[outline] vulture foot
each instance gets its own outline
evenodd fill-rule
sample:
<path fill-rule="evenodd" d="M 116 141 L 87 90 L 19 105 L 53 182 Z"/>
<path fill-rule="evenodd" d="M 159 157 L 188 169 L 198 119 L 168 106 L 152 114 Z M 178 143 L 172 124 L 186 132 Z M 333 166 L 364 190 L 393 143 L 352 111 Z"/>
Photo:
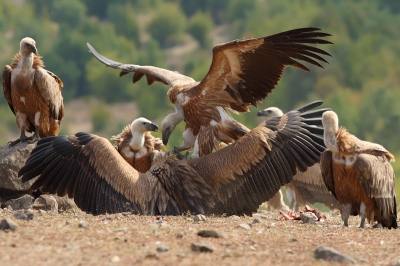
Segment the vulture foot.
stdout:
<path fill-rule="evenodd" d="M 10 146 L 8 147 L 12 147 L 21 142 L 28 142 L 30 144 L 37 141 L 40 139 L 38 136 L 35 138 L 33 137 L 36 135 L 34 135 L 30 137 L 23 136 L 18 139 L 14 141 L 9 141 L 7 144 Z M 33 139 L 33 142 L 32 141 Z"/>
<path fill-rule="evenodd" d="M 10 147 L 13 147 L 14 146 L 20 142 L 22 142 L 22 141 L 20 138 L 14 141 L 10 141 L 6 144 Z"/>
<path fill-rule="evenodd" d="M 186 153 L 184 155 L 180 153 L 180 149 L 176 146 L 174 146 L 174 148 L 171 152 L 180 160 L 184 160 L 188 158 L 189 153 L 187 150 Z"/>

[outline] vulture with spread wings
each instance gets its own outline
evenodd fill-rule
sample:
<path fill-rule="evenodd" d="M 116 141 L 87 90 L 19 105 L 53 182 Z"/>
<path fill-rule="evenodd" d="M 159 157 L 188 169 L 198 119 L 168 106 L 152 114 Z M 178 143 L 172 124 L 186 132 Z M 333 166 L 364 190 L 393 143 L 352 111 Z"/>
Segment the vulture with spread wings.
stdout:
<path fill-rule="evenodd" d="M 342 127 L 339 128 L 339 122 L 337 114 L 331 110 L 323 114 L 324 140 L 327 150 L 322 153 L 321 158 L 321 169 L 323 177 L 328 188 L 337 199 L 340 205 L 340 211 L 344 222 L 344 226 L 348 226 L 348 219 L 350 215 L 361 215 L 360 227 L 364 227 L 366 218 L 370 223 L 376 221 L 384 227 L 393 228 L 397 228 L 397 213 L 395 189 L 395 174 L 390 162 L 394 161 L 394 156 L 382 146 L 378 144 L 361 140 L 348 132 Z"/>
<path fill-rule="evenodd" d="M 21 40 L 20 45 L 20 51 L 14 56 L 11 66 L 7 65 L 2 69 L 2 85 L 5 98 L 10 108 L 15 115 L 17 124 L 21 132 L 19 139 L 10 142 L 11 147 L 20 142 L 28 141 L 32 142 L 36 141 L 41 137 L 58 135 L 60 128 L 60 123 L 64 116 L 64 111 L 63 98 L 61 94 L 62 81 L 53 73 L 43 68 L 44 66 L 43 62 L 37 54 L 36 42 L 32 38 L 26 37 Z M 33 136 L 27 137 L 24 131 L 34 132 Z"/>
<path fill-rule="evenodd" d="M 322 66 L 318 61 L 327 62 L 321 55 L 330 56 L 329 53 L 307 44 L 330 44 L 330 42 L 321 38 L 331 35 L 320 31 L 316 28 L 300 28 L 264 37 L 249 39 L 241 39 L 218 45 L 213 48 L 213 58 L 209 71 L 200 83 L 193 79 L 175 72 L 152 66 L 143 66 L 131 64 L 124 64 L 111 60 L 100 54 L 89 44 L 87 44 L 90 52 L 100 61 L 107 66 L 121 70 L 120 76 L 134 71 L 133 82 L 135 83 L 145 75 L 149 86 L 158 81 L 170 86 L 168 93 L 169 100 L 175 107 L 175 112 L 166 116 L 161 125 L 163 143 L 167 144 L 170 135 L 180 122 L 185 121 L 186 125 L 183 137 L 184 141 L 178 151 L 194 148 L 192 157 L 202 156 L 211 153 L 213 148 L 218 149 L 218 141 L 224 142 L 228 144 L 238 139 L 250 130 L 235 120 L 228 114 L 227 109 L 237 112 L 248 112 L 250 105 L 257 106 L 273 89 L 282 76 L 284 68 L 289 65 L 306 71 L 310 70 L 297 60 L 301 60 L 322 68 Z"/>
<path fill-rule="evenodd" d="M 146 173 L 139 173 L 128 163 L 123 158 L 107 139 L 88 133 L 78 133 L 74 135 L 42 138 L 19 173 L 23 183 L 40 175 L 30 188 L 62 196 L 68 194 L 82 210 L 94 214 L 111 213 L 129 211 L 139 214 L 154 215 L 180 215 L 189 211 L 190 213 L 240 215 L 255 212 L 261 203 L 273 196 L 283 184 L 290 182 L 296 171 L 304 171 L 319 160 L 321 152 L 325 149 L 322 138 L 316 135 L 322 133 L 322 128 L 309 127 L 309 121 L 314 124 L 318 120 L 321 125 L 321 114 L 328 109 L 307 111 L 311 108 L 320 105 L 318 101 L 292 111 L 280 117 L 273 118 L 262 123 L 236 142 L 218 151 L 196 159 L 176 160 L 171 154 L 158 158 Z"/>

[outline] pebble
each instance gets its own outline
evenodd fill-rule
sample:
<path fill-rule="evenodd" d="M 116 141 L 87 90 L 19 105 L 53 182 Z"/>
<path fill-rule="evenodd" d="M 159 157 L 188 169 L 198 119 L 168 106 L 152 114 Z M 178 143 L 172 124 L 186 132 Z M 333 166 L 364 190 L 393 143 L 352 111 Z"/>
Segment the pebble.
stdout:
<path fill-rule="evenodd" d="M 255 218 L 252 223 L 252 224 L 261 223 L 261 219 L 259 218 Z"/>
<path fill-rule="evenodd" d="M 250 225 L 243 223 L 241 224 L 240 224 L 236 227 L 241 228 L 247 230 L 249 230 L 251 228 Z"/>
<path fill-rule="evenodd" d="M 31 209 L 32 207 L 32 203 L 34 198 L 30 195 L 27 194 L 23 195 L 18 198 L 11 199 L 6 201 L 2 203 L 2 207 L 4 208 L 11 207 L 13 211 L 14 210 L 27 209 Z"/>
<path fill-rule="evenodd" d="M 51 195 L 44 195 L 46 194 L 39 196 L 33 203 L 33 205 L 32 205 L 34 209 L 38 209 L 55 212 L 58 212 L 58 204 L 55 198 Z"/>
<path fill-rule="evenodd" d="M 184 233 L 180 232 L 178 233 L 177 233 L 176 237 L 179 238 L 183 238 L 183 234 Z"/>
<path fill-rule="evenodd" d="M 80 227 L 78 228 L 82 228 L 86 229 L 90 226 L 89 225 L 86 221 L 82 221 L 80 222 L 79 222 L 78 226 Z"/>
<path fill-rule="evenodd" d="M 116 263 L 120 262 L 120 260 L 119 256 L 115 256 L 110 260 L 114 263 Z"/>
<path fill-rule="evenodd" d="M 206 221 L 206 217 L 204 215 L 200 214 L 196 215 L 195 215 L 193 219 L 194 219 L 194 222 L 198 222 L 203 221 L 205 222 Z"/>
<path fill-rule="evenodd" d="M 223 236 L 217 232 L 213 230 L 201 230 L 196 234 L 199 236 L 204 237 L 219 238 L 223 238 Z"/>
<path fill-rule="evenodd" d="M 10 218 L 7 218 L 3 219 L 0 223 L 0 229 L 3 230 L 9 230 L 14 231 L 16 230 L 18 226 L 17 223 Z"/>
<path fill-rule="evenodd" d="M 318 246 L 314 253 L 316 259 L 322 259 L 327 261 L 343 263 L 348 264 L 354 264 L 355 262 L 353 259 L 345 255 L 340 253 L 336 250 L 335 249 L 323 246 Z"/>
<path fill-rule="evenodd" d="M 169 251 L 169 248 L 167 246 L 160 244 L 158 245 L 156 250 L 158 251 L 156 252 L 165 252 Z"/>
<path fill-rule="evenodd" d="M 201 243 L 192 243 L 191 246 L 191 250 L 195 252 L 212 252 L 216 249 L 209 243 L 205 242 Z"/>
<path fill-rule="evenodd" d="M 27 210 L 21 210 L 14 213 L 14 217 L 17 219 L 22 220 L 33 220 L 34 216 L 34 214 L 33 210 L 29 209 Z"/>
<path fill-rule="evenodd" d="M 230 218 L 236 220 L 240 219 L 240 217 L 236 215 L 232 215 L 231 217 L 230 215 Z"/>
<path fill-rule="evenodd" d="M 314 213 L 308 212 L 304 212 L 306 213 L 301 213 L 300 216 L 301 220 L 305 223 L 315 224 L 318 220 L 318 218 Z"/>

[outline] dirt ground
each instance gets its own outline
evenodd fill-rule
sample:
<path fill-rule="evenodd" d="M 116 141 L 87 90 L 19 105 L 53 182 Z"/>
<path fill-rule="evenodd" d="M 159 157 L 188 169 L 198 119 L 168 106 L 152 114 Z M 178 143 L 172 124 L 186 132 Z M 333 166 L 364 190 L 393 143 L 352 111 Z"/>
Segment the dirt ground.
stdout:
<path fill-rule="evenodd" d="M 374 229 L 359 229 L 359 217 L 351 217 L 349 228 L 343 228 L 337 211 L 326 213 L 328 219 L 317 225 L 305 224 L 300 221 L 277 221 L 278 211 L 262 211 L 261 223 L 252 224 L 250 229 L 237 228 L 239 224 L 253 223 L 254 217 L 207 217 L 206 222 L 193 222 L 193 216 L 165 217 L 161 226 L 152 223 L 157 217 L 131 215 L 127 213 L 111 215 L 92 216 L 78 210 L 70 210 L 60 214 L 42 213 L 35 211 L 34 219 L 29 221 L 14 219 L 14 212 L 0 209 L 0 220 L 10 217 L 19 225 L 15 231 L 0 231 L 0 266 L 11 265 L 337 265 L 339 264 L 314 259 L 314 250 L 321 245 L 331 247 L 354 259 L 358 265 L 391 265 L 400 259 L 400 230 Z M 197 244 L 207 242 L 214 250 L 210 254 L 191 251 L 192 242 Z M 198 230 L 211 229 L 217 231 L 224 238 L 204 238 L 197 235 Z M 158 252 L 157 247 L 168 247 L 167 252 Z"/>

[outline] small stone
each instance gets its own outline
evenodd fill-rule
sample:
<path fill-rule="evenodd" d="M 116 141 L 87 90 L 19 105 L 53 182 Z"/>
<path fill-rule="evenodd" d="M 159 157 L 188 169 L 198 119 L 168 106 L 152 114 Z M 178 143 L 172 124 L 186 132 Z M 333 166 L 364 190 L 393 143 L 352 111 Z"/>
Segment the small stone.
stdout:
<path fill-rule="evenodd" d="M 23 211 L 21 210 L 14 213 L 14 217 L 17 219 L 22 220 L 33 220 L 34 215 L 33 211 L 29 209 L 30 210 L 25 210 Z"/>
<path fill-rule="evenodd" d="M 89 224 L 87 222 L 83 221 L 81 221 L 81 223 L 80 221 L 78 225 L 80 229 L 81 228 L 87 229 L 89 226 Z"/>
<path fill-rule="evenodd" d="M 383 227 L 381 223 L 378 223 L 376 224 L 371 228 L 376 229 L 383 229 Z"/>
<path fill-rule="evenodd" d="M 167 246 L 160 244 L 161 245 L 158 245 L 156 250 L 158 251 L 156 252 L 165 252 L 169 251 L 169 248 Z"/>
<path fill-rule="evenodd" d="M 39 209 L 48 211 L 52 211 L 57 212 L 58 210 L 58 204 L 56 200 L 53 196 L 49 195 L 40 195 L 33 203 L 33 208 L 35 209 Z"/>
<path fill-rule="evenodd" d="M 298 242 L 299 240 L 295 238 L 291 238 L 290 241 L 291 242 Z"/>
<path fill-rule="evenodd" d="M 304 212 L 306 213 L 301 213 L 300 216 L 301 220 L 305 223 L 315 224 L 318 220 L 318 218 L 314 213 L 308 212 Z"/>
<path fill-rule="evenodd" d="M 179 238 L 183 238 L 183 234 L 184 233 L 180 232 L 178 233 L 177 233 L 176 237 Z"/>
<path fill-rule="evenodd" d="M 197 235 L 203 237 L 222 238 L 223 238 L 223 236 L 217 232 L 213 230 L 202 230 L 198 232 Z"/>
<path fill-rule="evenodd" d="M 195 252 L 212 252 L 216 249 L 209 243 L 204 242 L 202 243 L 192 243 L 191 246 L 191 250 Z"/>
<path fill-rule="evenodd" d="M 392 266 L 400 266 L 400 260 L 397 261 L 392 264 Z"/>
<path fill-rule="evenodd" d="M 40 209 L 39 212 L 41 215 L 44 215 L 48 213 L 44 210 Z"/>
<path fill-rule="evenodd" d="M 261 223 L 261 219 L 259 218 L 255 218 L 252 223 L 252 224 Z"/>
<path fill-rule="evenodd" d="M 193 219 L 194 219 L 194 222 L 198 222 L 203 221 L 205 222 L 206 221 L 206 217 L 204 215 L 200 214 L 196 215 L 195 215 Z"/>
<path fill-rule="evenodd" d="M 3 230 L 9 230 L 14 231 L 16 230 L 18 226 L 16 222 L 15 223 L 12 219 L 8 218 L 3 219 L 0 223 L 0 229 Z"/>
<path fill-rule="evenodd" d="M 232 215 L 231 217 L 230 215 L 230 218 L 236 220 L 240 219 L 240 217 L 236 215 Z"/>
<path fill-rule="evenodd" d="M 116 263 L 120 262 L 120 260 L 119 256 L 115 256 L 110 260 L 114 263 Z"/>
<path fill-rule="evenodd" d="M 14 210 L 27 209 L 31 209 L 32 207 L 32 203 L 34 198 L 30 195 L 26 194 L 16 198 L 10 199 L 2 203 L 2 208 L 6 208 L 9 206 Z"/>
<path fill-rule="evenodd" d="M 74 248 L 75 246 L 75 244 L 71 242 L 67 242 L 69 243 L 66 243 L 62 246 L 65 248 Z"/>
<path fill-rule="evenodd" d="M 318 246 L 314 253 L 314 257 L 317 259 L 322 259 L 327 261 L 343 263 L 348 264 L 354 264 L 355 262 L 353 259 L 347 256 L 340 253 L 336 250 L 335 249 L 323 246 Z"/>
<path fill-rule="evenodd" d="M 250 225 L 243 223 L 241 224 L 240 224 L 236 227 L 241 228 L 247 230 L 249 230 L 251 228 Z"/>

